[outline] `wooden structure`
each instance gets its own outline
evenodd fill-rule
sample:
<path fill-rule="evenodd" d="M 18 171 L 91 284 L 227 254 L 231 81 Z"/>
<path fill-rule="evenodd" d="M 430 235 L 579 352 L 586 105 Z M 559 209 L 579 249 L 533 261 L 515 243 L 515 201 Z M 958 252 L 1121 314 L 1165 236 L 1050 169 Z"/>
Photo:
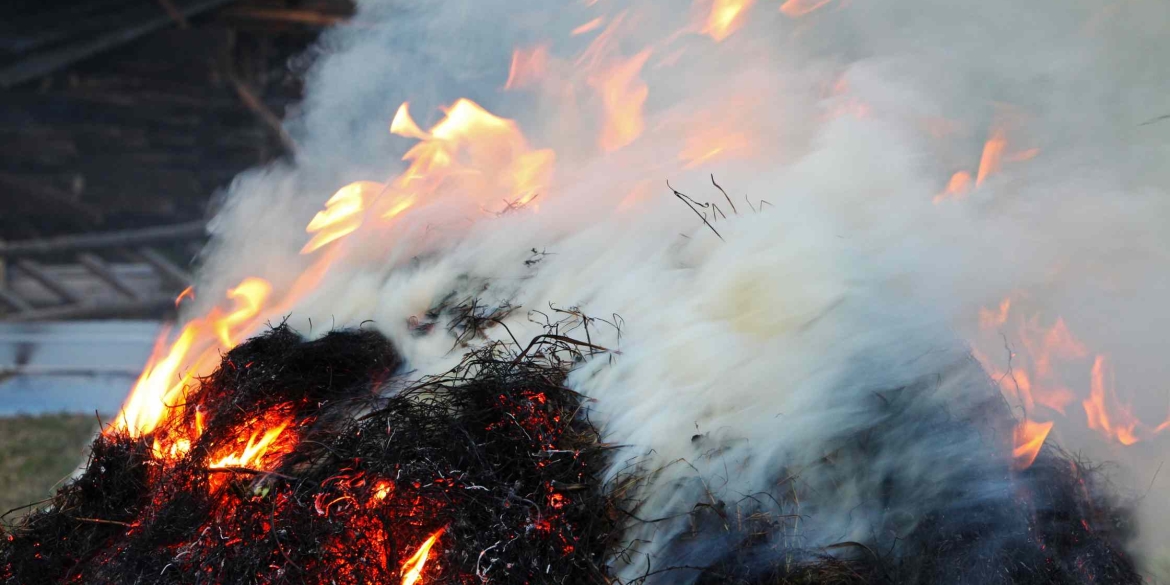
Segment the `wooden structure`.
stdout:
<path fill-rule="evenodd" d="M 0 319 L 73 318 L 113 315 L 154 316 L 163 303 L 152 295 L 165 293 L 169 304 L 185 284 L 192 245 L 202 237 L 201 225 L 216 194 L 241 171 L 286 155 L 297 148 L 280 123 L 300 97 L 302 76 L 310 61 L 304 55 L 323 28 L 346 21 L 353 9 L 348 0 L 9 0 L 0 4 L 0 140 L 4 145 L 0 173 Z M 82 297 L 96 286 L 116 295 L 93 303 Z"/>
<path fill-rule="evenodd" d="M 123 317 L 138 317 L 169 312 L 178 294 L 193 281 L 184 266 L 187 262 L 176 262 L 173 258 L 188 258 L 197 253 L 203 242 L 206 228 L 201 220 L 190 223 L 101 234 L 86 234 L 0 244 L 0 267 L 4 268 L 0 282 L 0 319 L 10 321 Z"/>

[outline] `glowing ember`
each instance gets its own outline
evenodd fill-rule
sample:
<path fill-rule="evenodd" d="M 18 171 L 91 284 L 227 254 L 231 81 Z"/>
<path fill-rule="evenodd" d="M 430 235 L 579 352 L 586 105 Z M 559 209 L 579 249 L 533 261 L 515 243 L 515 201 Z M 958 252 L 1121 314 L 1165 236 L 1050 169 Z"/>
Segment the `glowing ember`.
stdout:
<path fill-rule="evenodd" d="M 403 570 L 402 585 L 414 585 L 421 577 L 425 564 L 429 558 L 431 549 L 437 541 L 439 537 L 445 530 L 441 529 L 429 537 L 420 547 L 403 565 Z"/>
<path fill-rule="evenodd" d="M 381 479 L 375 486 L 373 498 L 379 501 L 383 501 L 393 493 L 394 487 L 393 483 Z"/>

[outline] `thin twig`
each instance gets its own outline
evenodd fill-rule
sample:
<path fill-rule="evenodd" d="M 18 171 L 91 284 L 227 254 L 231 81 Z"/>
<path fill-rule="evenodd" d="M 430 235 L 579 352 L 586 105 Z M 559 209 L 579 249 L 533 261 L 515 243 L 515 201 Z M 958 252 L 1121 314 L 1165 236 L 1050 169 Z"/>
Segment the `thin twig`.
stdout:
<path fill-rule="evenodd" d="M 736 209 L 734 204 L 731 199 L 727 193 L 715 180 L 713 173 L 710 176 L 712 184 L 722 193 L 736 215 L 738 215 L 738 211 Z"/>
<path fill-rule="evenodd" d="M 725 242 L 725 240 L 708 220 L 705 215 L 699 212 L 692 203 L 694 200 L 682 193 L 676 190 L 670 185 L 669 181 L 667 181 L 667 185 L 678 199 L 684 202 L 720 240 Z"/>
<path fill-rule="evenodd" d="M 96 518 L 74 517 L 73 519 L 78 521 L 101 524 L 116 525 L 126 527 L 133 527 L 133 524 L 120 521 L 101 519 Z"/>

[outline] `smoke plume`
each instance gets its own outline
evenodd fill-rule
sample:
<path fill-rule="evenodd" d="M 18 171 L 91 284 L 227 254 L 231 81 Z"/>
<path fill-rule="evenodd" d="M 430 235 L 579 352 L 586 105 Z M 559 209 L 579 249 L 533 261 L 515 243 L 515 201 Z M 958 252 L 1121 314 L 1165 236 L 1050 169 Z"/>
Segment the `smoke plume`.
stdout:
<path fill-rule="evenodd" d="M 614 458 L 663 469 L 645 495 L 644 514 L 661 518 L 688 511 L 703 494 L 688 478 L 714 478 L 723 491 L 748 494 L 774 486 L 781 470 L 803 470 L 804 482 L 823 497 L 806 503 L 809 545 L 870 538 L 880 506 L 913 508 L 945 497 L 945 487 L 994 467 L 1002 453 L 932 417 L 944 410 L 960 421 L 976 418 L 997 390 L 968 354 L 971 344 L 999 369 L 1025 345 L 1011 319 L 980 325 L 980 315 L 1010 297 L 1016 310 L 1045 328 L 1061 318 L 1086 351 L 1050 367 L 1075 396 L 1047 440 L 1119 463 L 1118 484 L 1144 500 L 1139 550 L 1152 571 L 1165 551 L 1170 476 L 1155 476 L 1169 438 L 1152 434 L 1127 447 L 1089 428 L 1080 402 L 1090 397 L 1092 355 L 1107 355 L 1117 393 L 1151 429 L 1168 415 L 1161 331 L 1170 327 L 1170 269 L 1169 125 L 1155 120 L 1170 111 L 1170 3 L 1138 0 L 1067 0 L 748 2 L 735 30 L 718 41 L 700 26 L 712 2 L 593 1 L 524 3 L 484 0 L 425 2 L 361 1 L 352 23 L 324 33 L 308 72 L 306 100 L 286 123 L 300 148 L 294 160 L 239 176 L 224 197 L 201 268 L 199 310 L 247 276 L 260 276 L 287 292 L 316 257 L 302 254 L 308 223 L 332 193 L 353 180 L 392 181 L 407 165 L 398 159 L 418 141 L 388 132 L 402 102 L 425 129 L 461 97 L 518 124 L 531 148 L 555 151 L 554 174 L 528 206 L 500 213 L 512 193 L 443 188 L 383 227 L 365 226 L 320 252 L 336 259 L 307 292 L 272 308 L 269 317 L 315 333 L 370 321 L 399 347 L 411 370 L 442 372 L 461 355 L 441 326 L 422 336 L 412 325 L 450 294 L 491 307 L 517 307 L 493 334 L 525 341 L 570 308 L 602 320 L 588 326 L 592 342 L 622 353 L 582 365 L 571 381 L 592 399 L 609 442 L 628 446 Z M 839 447 L 844 436 L 881 428 L 880 457 L 842 465 L 866 471 L 846 479 L 818 474 L 816 463 Z M 895 388 L 917 388 L 921 417 L 892 420 L 877 413 L 873 395 Z M 655 558 L 681 554 L 669 543 L 681 526 L 667 521 L 632 536 L 649 541 L 640 551 Z M 633 130 L 610 126 L 616 99 L 639 101 L 643 119 Z M 623 64 L 636 72 L 615 98 L 604 74 Z M 871 499 L 891 476 L 900 480 L 894 502 Z M 720 208 L 700 208 L 709 226 L 673 190 Z M 534 55 L 533 71 L 516 71 L 513 61 Z M 991 499 L 1004 477 L 982 477 Z M 599 17 L 594 29 L 570 34 Z"/>

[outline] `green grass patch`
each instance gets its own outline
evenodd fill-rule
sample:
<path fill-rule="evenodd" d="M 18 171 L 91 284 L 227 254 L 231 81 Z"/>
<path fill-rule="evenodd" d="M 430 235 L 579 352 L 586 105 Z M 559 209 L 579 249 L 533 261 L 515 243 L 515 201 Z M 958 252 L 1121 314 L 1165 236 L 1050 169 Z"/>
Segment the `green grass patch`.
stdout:
<path fill-rule="evenodd" d="M 71 474 L 82 461 L 98 429 L 97 421 L 93 415 L 63 414 L 32 416 L 0 417 L 0 514 L 16 507 L 48 498 L 58 483 Z M 10 523 L 20 517 L 25 510 L 20 510 L 7 516 L 2 522 Z"/>

